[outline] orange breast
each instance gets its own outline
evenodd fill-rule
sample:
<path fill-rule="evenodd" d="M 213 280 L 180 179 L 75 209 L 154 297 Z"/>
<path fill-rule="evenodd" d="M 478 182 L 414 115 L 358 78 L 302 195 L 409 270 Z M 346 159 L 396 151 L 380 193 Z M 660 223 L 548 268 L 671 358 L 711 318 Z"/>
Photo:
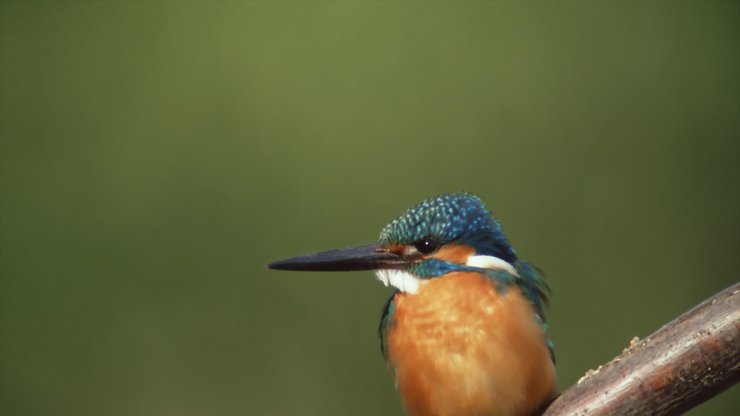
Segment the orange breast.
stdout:
<path fill-rule="evenodd" d="M 407 411 L 412 415 L 529 415 L 555 394 L 556 376 L 546 343 L 546 337 L 535 317 L 533 307 L 516 285 L 499 292 L 490 280 L 476 273 L 459 272 L 423 282 L 416 294 L 396 294 L 393 322 L 388 328 L 387 339 L 389 359 L 395 370 L 397 385 Z"/>

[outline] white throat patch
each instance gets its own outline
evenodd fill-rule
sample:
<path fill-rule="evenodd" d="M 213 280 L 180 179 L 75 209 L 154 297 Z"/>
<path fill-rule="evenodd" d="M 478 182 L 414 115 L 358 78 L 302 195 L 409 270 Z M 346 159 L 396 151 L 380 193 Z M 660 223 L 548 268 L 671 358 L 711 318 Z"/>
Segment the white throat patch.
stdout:
<path fill-rule="evenodd" d="M 417 292 L 421 281 L 421 279 L 403 270 L 387 269 L 380 269 L 375 271 L 376 278 L 386 286 L 392 286 L 403 292 L 413 294 Z"/>

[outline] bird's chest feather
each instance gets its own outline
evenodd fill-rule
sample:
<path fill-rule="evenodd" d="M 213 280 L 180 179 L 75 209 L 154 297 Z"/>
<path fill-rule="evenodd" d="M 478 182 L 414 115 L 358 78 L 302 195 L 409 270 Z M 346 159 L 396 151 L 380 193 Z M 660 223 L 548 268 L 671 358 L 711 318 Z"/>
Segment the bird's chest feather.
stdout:
<path fill-rule="evenodd" d="M 528 415 L 555 394 L 555 372 L 546 343 L 546 337 L 535 316 L 533 307 L 516 285 L 498 291 L 493 282 L 480 274 L 459 272 L 425 281 L 414 295 L 399 293 L 394 298 L 394 313 L 386 334 L 389 361 L 395 371 L 397 385 L 407 410 L 411 415 Z"/>

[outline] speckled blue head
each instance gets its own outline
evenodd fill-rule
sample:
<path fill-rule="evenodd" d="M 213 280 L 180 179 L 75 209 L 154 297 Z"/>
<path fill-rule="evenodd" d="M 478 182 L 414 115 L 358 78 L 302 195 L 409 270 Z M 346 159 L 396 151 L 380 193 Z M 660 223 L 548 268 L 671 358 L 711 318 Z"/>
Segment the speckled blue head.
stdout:
<path fill-rule="evenodd" d="M 467 193 L 457 193 L 453 194 L 445 194 L 427 199 L 410 209 L 389 224 L 382 230 L 379 240 L 380 244 L 412 244 L 423 239 L 430 238 L 441 244 L 459 243 L 472 247 L 478 255 L 485 255 L 497 257 L 509 263 L 514 263 L 517 259 L 515 252 L 504 235 L 501 227 L 483 203 L 477 196 Z"/>

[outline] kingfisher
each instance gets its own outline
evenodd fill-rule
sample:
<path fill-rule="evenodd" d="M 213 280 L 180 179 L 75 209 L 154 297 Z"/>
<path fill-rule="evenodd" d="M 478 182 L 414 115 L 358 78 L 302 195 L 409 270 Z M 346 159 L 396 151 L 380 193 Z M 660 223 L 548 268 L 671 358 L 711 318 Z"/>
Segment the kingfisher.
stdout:
<path fill-rule="evenodd" d="M 381 231 L 378 243 L 310 254 L 271 263 L 268 267 L 272 269 L 303 271 L 348 271 L 373 270 L 378 280 L 394 289 L 383 310 L 379 329 L 382 353 L 392 371 L 406 412 L 413 416 L 464 416 L 478 415 L 522 416 L 539 414 L 556 397 L 556 378 L 554 354 L 543 312 L 549 290 L 542 277 L 532 265 L 519 259 L 499 224 L 478 196 L 468 193 L 452 193 L 426 199 L 394 220 Z"/>

